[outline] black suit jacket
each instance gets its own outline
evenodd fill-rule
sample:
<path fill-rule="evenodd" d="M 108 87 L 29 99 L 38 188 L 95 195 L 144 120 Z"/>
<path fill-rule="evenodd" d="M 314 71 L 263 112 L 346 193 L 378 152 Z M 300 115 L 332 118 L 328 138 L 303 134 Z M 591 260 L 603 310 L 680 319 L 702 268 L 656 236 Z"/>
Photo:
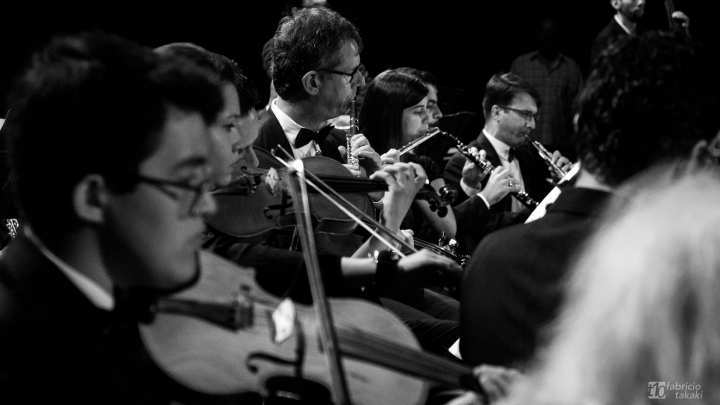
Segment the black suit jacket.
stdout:
<path fill-rule="evenodd" d="M 464 155 L 456 153 L 446 167 L 444 173 L 446 184 L 451 184 L 457 187 L 459 191 L 457 199 L 453 208 L 457 224 L 456 239 L 461 243 L 459 248 L 462 253 L 472 253 L 484 236 L 493 231 L 510 225 L 524 222 L 530 212 L 510 213 L 513 198 L 509 195 L 489 208 L 481 198 L 477 196 L 467 197 L 460 187 L 460 181 L 462 177 L 462 169 L 466 160 Z M 546 179 L 549 175 L 547 166 L 532 146 L 526 144 L 516 149 L 515 155 L 520 167 L 526 192 L 539 203 L 553 187 Z M 480 134 L 475 141 L 469 142 L 468 147 L 475 147 L 486 151 L 486 159 L 496 167 L 501 165 L 499 156 L 481 129 Z M 487 182 L 487 176 L 482 182 L 483 188 Z"/>
<path fill-rule="evenodd" d="M 278 145 L 290 153 L 292 153 L 292 148 L 277 118 L 271 108 L 266 112 L 260 120 L 259 136 L 253 144 L 268 151 L 270 151 Z M 343 130 L 333 129 L 328 137 L 319 145 L 323 156 L 331 158 L 341 163 L 345 163 L 337 147 L 343 145 L 337 141 L 345 138 Z"/>
<path fill-rule="evenodd" d="M 541 340 L 539 336 L 542 328 L 555 317 L 563 298 L 565 278 L 575 254 L 597 225 L 600 213 L 610 194 L 600 191 L 582 188 L 566 188 L 549 208 L 545 216 L 531 223 L 507 228 L 486 237 L 474 253 L 468 266 L 465 270 L 461 288 L 461 353 L 464 361 L 473 366 L 484 363 L 509 366 L 520 366 L 532 357 Z"/>
<path fill-rule="evenodd" d="M 111 382 L 105 375 L 108 371 L 103 365 L 107 359 L 102 347 L 103 338 L 111 325 L 111 313 L 96 307 L 25 236 L 20 235 L 13 243 L 4 250 L 0 259 L 0 346 L 0 392 L 30 402 L 51 399 L 53 403 L 68 398 L 74 403 L 88 403 L 108 400 Z"/>
<path fill-rule="evenodd" d="M 613 17 L 606 27 L 597 35 L 593 42 L 591 52 L 591 64 L 594 64 L 601 52 L 612 43 L 628 35 L 628 34 Z M 635 34 L 641 34 L 647 30 L 641 21 L 636 26 Z"/>

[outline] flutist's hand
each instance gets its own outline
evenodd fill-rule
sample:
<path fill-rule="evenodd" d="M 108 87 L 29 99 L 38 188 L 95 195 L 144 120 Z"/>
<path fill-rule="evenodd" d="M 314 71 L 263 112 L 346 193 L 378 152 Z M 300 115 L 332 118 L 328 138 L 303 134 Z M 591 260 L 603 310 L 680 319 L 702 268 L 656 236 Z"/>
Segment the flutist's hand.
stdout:
<path fill-rule="evenodd" d="M 361 159 L 361 163 L 368 173 L 373 173 L 376 171 L 381 169 L 382 165 L 382 161 L 380 155 L 374 150 L 365 136 L 361 134 L 356 134 L 351 138 L 352 152 L 352 156 Z"/>
<path fill-rule="evenodd" d="M 397 150 L 393 148 L 387 152 L 381 155 L 382 164 L 383 166 L 387 164 L 393 164 L 399 162 L 400 162 L 400 157 Z"/>
<path fill-rule="evenodd" d="M 479 190 L 481 188 L 480 183 L 484 177 L 484 173 L 471 159 L 466 159 L 466 162 L 463 168 L 462 173 L 462 180 L 468 187 Z M 468 150 L 475 156 L 479 156 L 481 159 L 485 159 L 487 153 L 483 150 L 478 151 L 476 147 L 472 147 Z"/>
<path fill-rule="evenodd" d="M 562 170 L 566 173 L 570 170 L 572 166 L 572 162 L 567 158 L 562 156 L 559 151 L 555 151 L 552 156 L 552 161 Z M 550 171 L 553 172 L 552 169 L 549 168 Z"/>

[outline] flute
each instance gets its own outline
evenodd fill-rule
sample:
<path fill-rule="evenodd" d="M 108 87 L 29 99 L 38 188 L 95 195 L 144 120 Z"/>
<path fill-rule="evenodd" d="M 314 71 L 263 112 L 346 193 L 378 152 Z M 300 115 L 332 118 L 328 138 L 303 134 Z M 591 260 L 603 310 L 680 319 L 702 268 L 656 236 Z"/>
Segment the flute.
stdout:
<path fill-rule="evenodd" d="M 350 124 L 349 131 L 346 135 L 346 144 L 347 162 L 357 167 L 359 164 L 359 158 L 352 156 L 352 140 L 353 136 L 357 134 L 358 128 L 358 123 L 356 113 L 356 102 L 354 98 L 350 105 Z"/>
<path fill-rule="evenodd" d="M 432 137 L 442 132 L 439 128 L 435 127 L 436 128 L 429 128 L 425 135 L 414 140 L 402 147 L 398 151 L 398 155 L 402 155 L 410 151 L 422 143 L 426 141 Z"/>

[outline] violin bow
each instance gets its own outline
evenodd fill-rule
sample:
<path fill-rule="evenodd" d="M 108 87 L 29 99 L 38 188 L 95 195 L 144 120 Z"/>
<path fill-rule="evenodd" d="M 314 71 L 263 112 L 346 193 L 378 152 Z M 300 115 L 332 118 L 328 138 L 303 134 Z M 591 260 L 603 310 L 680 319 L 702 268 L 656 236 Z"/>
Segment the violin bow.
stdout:
<path fill-rule="evenodd" d="M 404 240 L 393 233 L 363 211 L 356 207 L 331 187 L 324 182 L 317 176 L 305 169 L 304 173 L 313 179 L 311 180 L 305 179 L 305 182 L 315 189 L 317 192 L 327 199 L 372 235 L 376 237 L 379 241 L 387 246 L 392 250 L 396 250 L 396 247 L 374 229 L 367 225 L 367 222 L 373 225 L 378 229 L 382 230 L 387 236 L 405 248 L 409 251 L 414 253 L 419 251 Z M 350 207 L 366 221 L 364 221 L 352 213 L 345 207 L 337 202 L 340 201 Z M 290 160 L 296 160 L 287 151 L 278 145 L 278 147 Z M 273 149 L 273 156 L 281 163 L 289 168 L 289 163 L 276 156 Z M 395 252 L 401 257 L 406 257 L 401 251 Z M 334 196 L 332 197 L 321 188 L 329 191 Z M 319 183 L 319 186 L 313 182 Z"/>
<path fill-rule="evenodd" d="M 288 176 L 289 187 L 292 198 L 295 202 L 300 204 L 300 209 L 295 210 L 296 221 L 300 230 L 300 236 L 303 246 L 303 252 L 314 306 L 318 314 L 321 340 L 326 351 L 331 380 L 333 385 L 335 397 L 335 403 L 345 405 L 352 403 L 341 359 L 338 341 L 331 312 L 326 297 L 320 271 L 315 242 L 309 208 L 309 199 L 307 191 L 304 166 L 302 160 L 296 159 L 288 165 L 288 169 L 296 173 L 300 194 L 293 183 L 292 176 Z"/>
<path fill-rule="evenodd" d="M 678 27 L 677 22 L 672 18 L 672 14 L 676 11 L 675 9 L 673 0 L 665 0 L 664 3 L 668 19 L 669 24 L 669 28 L 672 30 L 676 30 Z"/>

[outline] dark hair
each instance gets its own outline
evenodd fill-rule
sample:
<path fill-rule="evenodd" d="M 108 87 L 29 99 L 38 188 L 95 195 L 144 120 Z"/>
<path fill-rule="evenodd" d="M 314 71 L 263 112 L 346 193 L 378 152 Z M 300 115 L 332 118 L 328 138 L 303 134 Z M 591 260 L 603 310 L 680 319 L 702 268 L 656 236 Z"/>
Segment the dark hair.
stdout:
<path fill-rule="evenodd" d="M 425 84 L 416 76 L 396 70 L 386 70 L 380 74 L 370 83 L 358 118 L 360 131 L 365 136 L 376 151 L 384 153 L 391 148 L 399 148 L 402 144 L 402 120 L 403 110 L 420 102 L 429 92 Z"/>
<path fill-rule="evenodd" d="M 258 102 L 259 98 L 256 86 L 243 74 L 239 66 L 232 60 L 225 56 L 207 50 L 195 44 L 189 43 L 172 43 L 154 49 L 157 52 L 187 59 L 199 66 L 210 71 L 219 81 L 232 83 L 236 89 L 238 93 L 240 104 L 241 115 L 246 115 Z"/>
<path fill-rule="evenodd" d="M 651 32 L 641 36 L 630 36 L 602 51 L 579 98 L 580 110 L 576 148 L 584 169 L 609 185 L 615 186 L 659 160 L 688 154 L 699 140 L 713 138 L 718 132 L 720 125 L 717 115 L 720 110 L 720 90 L 717 77 L 718 63 L 716 56 L 710 53 L 696 41 L 680 33 L 667 33 Z"/>
<path fill-rule="evenodd" d="M 338 53 L 345 43 L 355 43 L 359 53 L 362 49 L 362 42 L 355 26 L 339 14 L 325 7 L 302 8 L 292 16 L 283 18 L 280 22 L 274 38 L 273 57 L 273 82 L 278 95 L 285 100 L 292 101 L 300 101 L 307 97 L 307 93 L 303 89 L 302 78 L 307 72 L 322 68 L 331 68 L 340 63 L 338 59 Z"/>
<path fill-rule="evenodd" d="M 505 73 L 503 74 L 496 74 L 491 77 L 487 84 L 482 104 L 484 116 L 486 120 L 490 119 L 493 105 L 504 106 L 510 105 L 515 97 L 522 94 L 526 94 L 533 98 L 539 110 L 542 104 L 540 94 L 531 84 L 521 77 L 512 73 Z"/>
<path fill-rule="evenodd" d="M 436 88 L 438 87 L 436 79 L 434 75 L 426 71 L 423 71 L 415 68 L 407 67 L 403 67 L 395 69 L 396 71 L 406 73 L 417 77 L 425 83 L 433 86 Z"/>
<path fill-rule="evenodd" d="M 157 149 L 169 105 L 188 112 L 199 112 L 207 124 L 214 122 L 223 102 L 217 82 L 193 66 L 155 54 L 148 49 L 116 36 L 100 33 L 85 33 L 75 37 L 56 38 L 44 49 L 34 55 L 30 69 L 15 83 L 9 103 L 17 113 L 11 131 L 11 153 L 15 194 L 25 218 L 37 233 L 64 232 L 79 225 L 71 200 L 72 190 L 84 176 L 95 173 L 103 176 L 110 188 L 119 193 L 132 191 L 136 185 L 135 174 L 140 164 Z"/>

